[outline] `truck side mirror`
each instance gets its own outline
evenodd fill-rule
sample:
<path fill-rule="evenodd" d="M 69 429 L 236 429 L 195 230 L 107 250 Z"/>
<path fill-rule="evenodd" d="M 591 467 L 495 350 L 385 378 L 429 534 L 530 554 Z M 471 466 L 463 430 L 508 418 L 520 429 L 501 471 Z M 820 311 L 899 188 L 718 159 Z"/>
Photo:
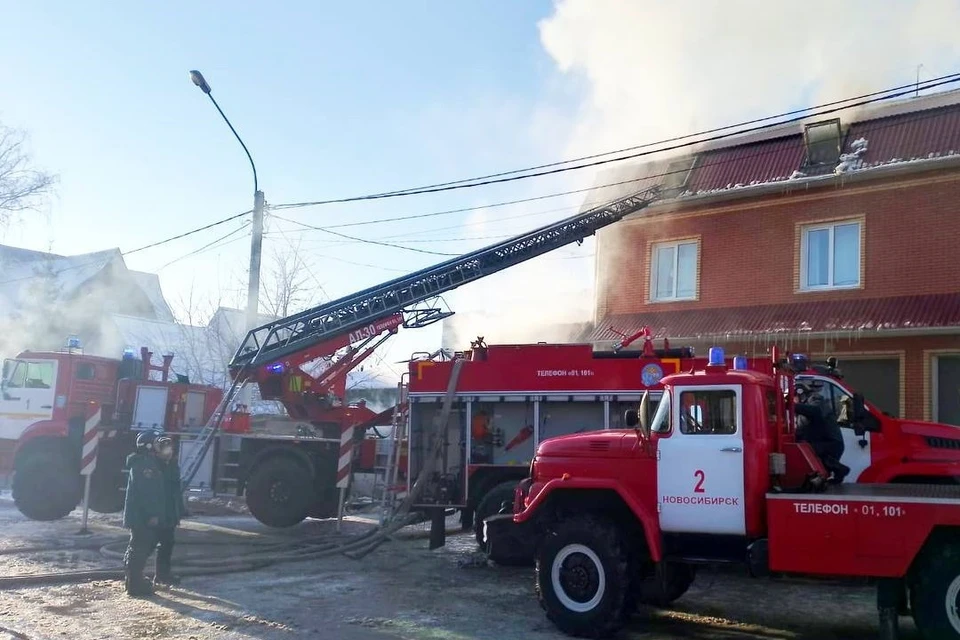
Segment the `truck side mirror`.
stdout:
<path fill-rule="evenodd" d="M 641 400 L 639 410 L 639 419 L 640 427 L 645 437 L 649 438 L 650 434 L 650 409 L 649 392 L 645 391 Z"/>
<path fill-rule="evenodd" d="M 639 423 L 639 419 L 637 410 L 630 409 L 625 411 L 624 416 L 624 421 L 626 425 L 631 428 L 636 427 Z"/>

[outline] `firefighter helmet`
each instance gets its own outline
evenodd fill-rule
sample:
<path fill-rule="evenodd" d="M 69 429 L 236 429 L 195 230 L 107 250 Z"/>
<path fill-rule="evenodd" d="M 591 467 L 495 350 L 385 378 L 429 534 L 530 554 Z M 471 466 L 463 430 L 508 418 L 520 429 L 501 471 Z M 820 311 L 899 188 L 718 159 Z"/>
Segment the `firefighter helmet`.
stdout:
<path fill-rule="evenodd" d="M 143 431 L 137 436 L 136 443 L 136 447 L 138 450 L 149 451 L 153 450 L 156 446 L 158 440 L 162 437 L 162 433 L 156 429 L 148 429 Z"/>

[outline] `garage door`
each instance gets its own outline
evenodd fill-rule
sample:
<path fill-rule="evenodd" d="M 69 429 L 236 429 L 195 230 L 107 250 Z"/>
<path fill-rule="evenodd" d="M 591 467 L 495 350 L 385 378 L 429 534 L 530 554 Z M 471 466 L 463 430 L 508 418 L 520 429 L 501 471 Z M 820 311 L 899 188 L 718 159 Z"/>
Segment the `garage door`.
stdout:
<path fill-rule="evenodd" d="M 936 418 L 938 422 L 956 425 L 960 426 L 960 356 L 942 356 L 937 358 L 936 368 L 937 383 L 935 401 L 937 410 Z"/>
<path fill-rule="evenodd" d="M 844 376 L 844 380 L 853 390 L 861 392 L 867 401 L 893 416 L 900 416 L 899 398 L 900 394 L 900 358 L 889 358 L 887 359 L 853 360 L 840 360 L 839 367 Z"/>

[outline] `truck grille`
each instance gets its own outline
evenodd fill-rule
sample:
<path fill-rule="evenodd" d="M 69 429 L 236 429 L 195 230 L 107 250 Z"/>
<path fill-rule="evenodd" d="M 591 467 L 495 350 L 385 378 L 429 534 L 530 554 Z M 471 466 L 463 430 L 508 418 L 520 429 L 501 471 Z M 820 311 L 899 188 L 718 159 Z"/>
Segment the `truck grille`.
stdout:
<path fill-rule="evenodd" d="M 955 439 L 927 436 L 926 439 L 927 445 L 933 448 L 956 449 L 960 449 L 960 440 Z"/>

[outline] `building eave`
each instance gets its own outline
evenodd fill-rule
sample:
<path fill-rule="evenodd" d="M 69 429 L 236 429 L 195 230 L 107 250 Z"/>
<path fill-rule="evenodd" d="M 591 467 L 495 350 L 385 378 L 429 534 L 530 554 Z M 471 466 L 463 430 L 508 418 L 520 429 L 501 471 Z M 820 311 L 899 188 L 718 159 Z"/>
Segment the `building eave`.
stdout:
<path fill-rule="evenodd" d="M 887 178 L 905 176 L 947 169 L 960 169 L 960 153 L 951 156 L 912 160 L 859 169 L 839 174 L 831 174 L 782 180 L 760 184 L 736 187 L 718 192 L 691 195 L 662 200 L 626 217 L 625 220 L 669 214 L 684 209 L 724 203 L 732 201 L 753 199 L 771 195 L 787 195 L 806 190 L 839 187 Z"/>

